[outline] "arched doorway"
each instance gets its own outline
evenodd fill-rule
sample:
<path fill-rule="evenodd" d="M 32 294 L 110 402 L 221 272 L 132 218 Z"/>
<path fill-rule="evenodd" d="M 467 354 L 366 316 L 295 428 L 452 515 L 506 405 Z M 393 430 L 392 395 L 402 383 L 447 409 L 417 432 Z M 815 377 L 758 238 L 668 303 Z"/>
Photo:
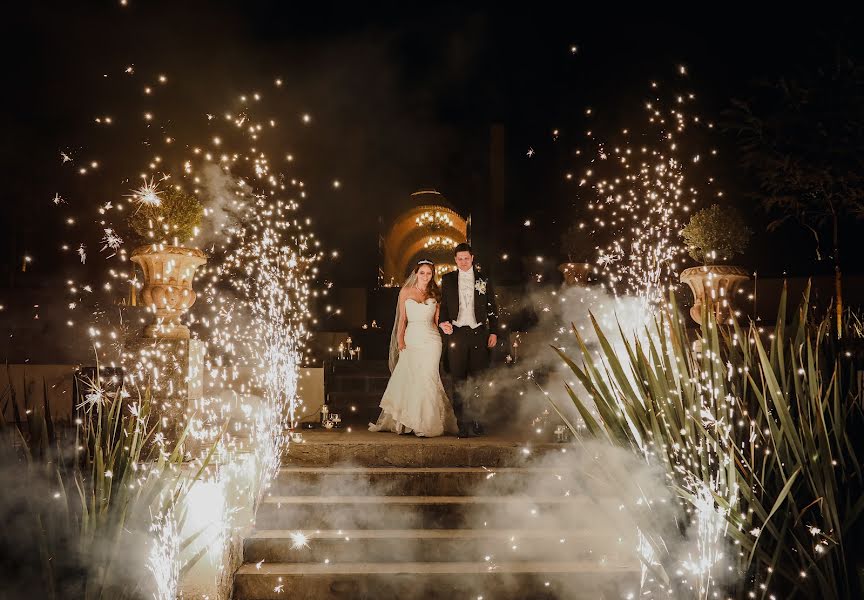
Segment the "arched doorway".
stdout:
<path fill-rule="evenodd" d="M 393 220 L 384 238 L 382 276 L 384 285 L 399 285 L 404 279 L 410 269 L 418 260 L 427 259 L 435 262 L 438 279 L 448 271 L 455 269 L 453 257 L 453 249 L 457 244 L 467 240 L 468 226 L 466 220 L 452 208 L 443 196 L 435 190 L 422 190 L 411 194 L 412 206 Z"/>

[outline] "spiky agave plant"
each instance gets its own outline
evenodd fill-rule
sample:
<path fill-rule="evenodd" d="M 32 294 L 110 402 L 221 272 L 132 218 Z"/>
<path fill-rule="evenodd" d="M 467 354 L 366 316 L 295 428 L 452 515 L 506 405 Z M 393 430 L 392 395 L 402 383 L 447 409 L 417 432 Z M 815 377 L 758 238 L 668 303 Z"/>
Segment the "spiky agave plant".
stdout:
<path fill-rule="evenodd" d="M 165 449 L 152 441 L 159 435 L 158 425 L 149 425 L 150 398 L 148 389 L 139 392 L 134 402 L 120 392 L 106 392 L 97 367 L 95 380 L 87 382 L 87 402 L 82 408 L 75 432 L 74 448 L 66 448 L 59 439 L 55 448 L 43 449 L 37 455 L 31 445 L 44 437 L 35 438 L 28 431 L 46 431 L 46 424 L 28 423 L 24 432 L 16 426 L 2 427 L 4 464 L 18 462 L 19 476 L 33 497 L 21 497 L 26 510 L 18 515 L 18 530 L 29 529 L 37 540 L 40 569 L 33 572 L 29 590 L 48 598 L 125 599 L 150 595 L 142 549 L 154 536 L 150 530 L 156 514 L 161 522 L 169 521 L 176 531 L 181 530 L 184 518 L 183 500 L 211 460 L 218 438 L 202 463 L 194 468 L 183 464 L 182 446 L 186 436 L 185 430 L 173 447 Z M 186 555 L 200 531 L 184 539 L 175 539 L 176 548 L 170 558 L 177 577 L 204 555 L 205 549 L 192 556 Z M 20 533 L 8 524 L 2 532 L 9 540 Z M 48 421 L 51 415 L 33 412 L 27 419 Z M 21 564 L 35 564 L 36 560 L 21 555 Z M 127 563 L 133 556 L 143 562 L 131 568 Z"/>
<path fill-rule="evenodd" d="M 672 300 L 658 315 L 654 327 L 643 336 L 632 338 L 618 331 L 627 353 L 619 358 L 603 330 L 593 321 L 601 358 L 597 361 L 582 336 L 574 329 L 579 349 L 577 361 L 556 350 L 578 378 L 581 388 L 566 387 L 585 427 L 570 426 L 575 434 L 601 438 L 630 449 L 665 469 L 670 487 L 677 493 L 688 516 L 687 535 L 697 538 L 698 558 L 683 565 L 696 580 L 700 597 L 718 588 L 740 597 L 756 596 L 846 598 L 860 597 L 861 544 L 864 491 L 860 461 L 864 431 L 856 369 L 851 358 L 829 335 L 831 320 L 811 321 L 808 290 L 788 327 L 784 291 L 773 333 L 752 325 L 745 330 L 736 324 L 718 325 L 706 310 L 696 349 Z M 668 543 L 642 531 L 652 549 L 652 569 L 671 585 L 682 570 L 680 558 L 670 554 Z M 731 579 L 721 574 L 730 567 L 735 576 Z M 856 332 L 851 328 L 845 344 Z"/>
<path fill-rule="evenodd" d="M 221 438 L 221 433 L 211 446 L 200 465 L 184 465 L 183 450 L 192 418 L 171 447 L 162 438 L 159 424 L 150 424 L 151 402 L 150 389 L 137 390 L 135 402 L 124 397 L 123 387 L 114 394 L 105 392 L 98 375 L 90 390 L 98 399 L 87 406 L 80 429 L 81 468 L 73 472 L 73 480 L 79 496 L 81 509 L 81 553 L 91 558 L 91 572 L 87 582 L 87 598 L 135 597 L 142 583 L 140 570 L 134 571 L 140 580 L 117 578 L 122 573 L 121 562 L 130 556 L 129 546 L 151 538 L 150 543 L 164 543 L 162 532 L 152 530 L 154 523 L 181 532 L 185 516 L 183 501 L 211 460 Z M 183 557 L 179 554 L 193 543 L 202 530 L 185 540 L 173 539 L 177 546 L 173 556 L 162 556 L 148 567 L 156 579 L 162 579 L 168 570 L 174 582 L 203 555 L 206 549 L 191 557 Z M 154 596 L 160 600 L 166 595 L 159 593 Z"/>

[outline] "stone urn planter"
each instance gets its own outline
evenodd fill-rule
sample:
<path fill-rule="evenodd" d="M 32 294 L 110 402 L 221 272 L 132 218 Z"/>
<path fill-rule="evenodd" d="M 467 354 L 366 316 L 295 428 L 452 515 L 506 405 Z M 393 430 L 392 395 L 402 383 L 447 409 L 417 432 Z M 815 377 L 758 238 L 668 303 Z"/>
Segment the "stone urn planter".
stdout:
<path fill-rule="evenodd" d="M 702 313 L 703 305 L 707 302 L 710 310 L 714 311 L 715 319 L 719 322 L 725 321 L 729 316 L 732 308 L 731 303 L 741 284 L 750 279 L 748 273 L 742 267 L 727 265 L 709 265 L 685 269 L 680 276 L 680 281 L 687 284 L 690 288 L 694 297 L 694 304 L 690 311 L 690 315 L 697 324 L 702 324 Z"/>
<path fill-rule="evenodd" d="M 591 269 L 591 263 L 577 263 L 567 262 L 558 265 L 558 270 L 563 274 L 565 285 L 570 286 L 587 283 L 587 279 Z"/>
<path fill-rule="evenodd" d="M 192 283 L 196 269 L 207 262 L 207 255 L 199 249 L 157 244 L 137 247 L 132 253 L 130 259 L 142 268 L 144 276 L 144 284 L 141 294 L 144 304 L 153 309 L 155 314 L 155 321 L 144 328 L 143 336 L 149 338 L 190 339 L 189 328 L 179 322 L 180 316 L 196 301 L 196 294 L 192 287 Z"/>

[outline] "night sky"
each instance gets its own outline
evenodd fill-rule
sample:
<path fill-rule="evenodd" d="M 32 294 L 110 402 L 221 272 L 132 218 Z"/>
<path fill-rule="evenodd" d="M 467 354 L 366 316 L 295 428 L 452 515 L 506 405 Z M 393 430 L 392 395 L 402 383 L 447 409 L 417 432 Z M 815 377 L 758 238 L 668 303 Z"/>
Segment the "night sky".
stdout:
<path fill-rule="evenodd" d="M 702 116 L 718 120 L 732 98 L 747 94 L 755 80 L 778 75 L 823 56 L 835 42 L 856 39 L 839 24 L 807 15 L 766 16 L 732 13 L 669 16 L 628 13 L 601 15 L 584 10 L 540 8 L 534 3 L 473 8 L 427 3 L 409 8 L 282 2 L 167 2 L 131 0 L 125 9 L 116 2 L 20 3 L 10 21 L 14 39 L 7 54 L 6 120 L 2 146 L 6 185 L 3 190 L 5 232 L 0 265 L 1 287 L 48 285 L 63 277 L 62 264 L 56 260 L 58 240 L 68 236 L 51 200 L 58 191 L 81 203 L 126 195 L 144 157 L 140 144 L 130 143 L 128 154 L 117 149 L 122 123 L 108 135 L 93 127 L 93 118 L 142 104 L 121 79 L 124 66 L 133 63 L 140 78 L 166 72 L 174 102 L 181 101 L 191 119 L 225 107 L 232 97 L 257 89 L 268 95 L 277 76 L 286 82 L 272 108 L 298 124 L 284 127 L 284 147 L 298 156 L 290 171 L 307 182 L 310 197 L 303 206 L 327 248 L 341 250 L 340 262 L 324 266 L 328 277 L 344 285 L 371 285 L 376 281 L 379 223 L 407 207 L 410 192 L 435 187 L 458 209 L 482 222 L 489 200 L 489 134 L 492 123 L 503 124 L 507 135 L 506 221 L 498 245 L 516 254 L 554 256 L 558 251 L 558 234 L 584 203 L 577 188 L 564 182 L 563 172 L 581 167 L 574 154 L 587 127 L 612 128 L 641 123 L 650 80 L 693 91 Z M 734 139 L 720 134 L 714 142 L 722 151 L 714 169 L 718 180 L 758 233 L 744 261 L 764 274 L 824 272 L 828 262 L 817 263 L 810 238 L 793 225 L 763 235 L 768 218 L 746 195 L 755 185 L 736 164 Z M 58 155 L 63 148 L 101 159 L 100 178 L 75 178 L 62 171 Z M 25 251 L 37 258 L 25 280 L 17 273 Z M 848 259 L 845 270 L 861 273 L 860 261 Z M 312 126 L 299 126 L 299 114 L 313 114 Z M 847 236 L 863 233 L 859 224 L 847 224 Z M 682 80 L 675 71 L 685 64 L 689 75 Z M 586 121 L 585 107 L 594 108 L 593 122 Z M 532 228 L 520 227 L 525 218 L 532 218 Z"/>

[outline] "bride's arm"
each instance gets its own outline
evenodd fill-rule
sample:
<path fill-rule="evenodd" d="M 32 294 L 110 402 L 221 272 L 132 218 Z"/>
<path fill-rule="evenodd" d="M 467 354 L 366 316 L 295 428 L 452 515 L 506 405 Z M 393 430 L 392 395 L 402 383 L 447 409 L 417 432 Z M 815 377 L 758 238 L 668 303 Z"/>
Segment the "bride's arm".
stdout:
<path fill-rule="evenodd" d="M 434 323 L 437 328 L 439 324 L 440 310 L 440 303 L 436 303 L 436 309 L 434 317 Z"/>
<path fill-rule="evenodd" d="M 398 315 L 397 338 L 397 344 L 400 351 L 405 348 L 404 336 L 407 323 L 407 316 L 405 310 L 405 302 L 407 298 L 407 290 L 404 289 L 400 291 L 398 299 L 399 306 Z"/>

